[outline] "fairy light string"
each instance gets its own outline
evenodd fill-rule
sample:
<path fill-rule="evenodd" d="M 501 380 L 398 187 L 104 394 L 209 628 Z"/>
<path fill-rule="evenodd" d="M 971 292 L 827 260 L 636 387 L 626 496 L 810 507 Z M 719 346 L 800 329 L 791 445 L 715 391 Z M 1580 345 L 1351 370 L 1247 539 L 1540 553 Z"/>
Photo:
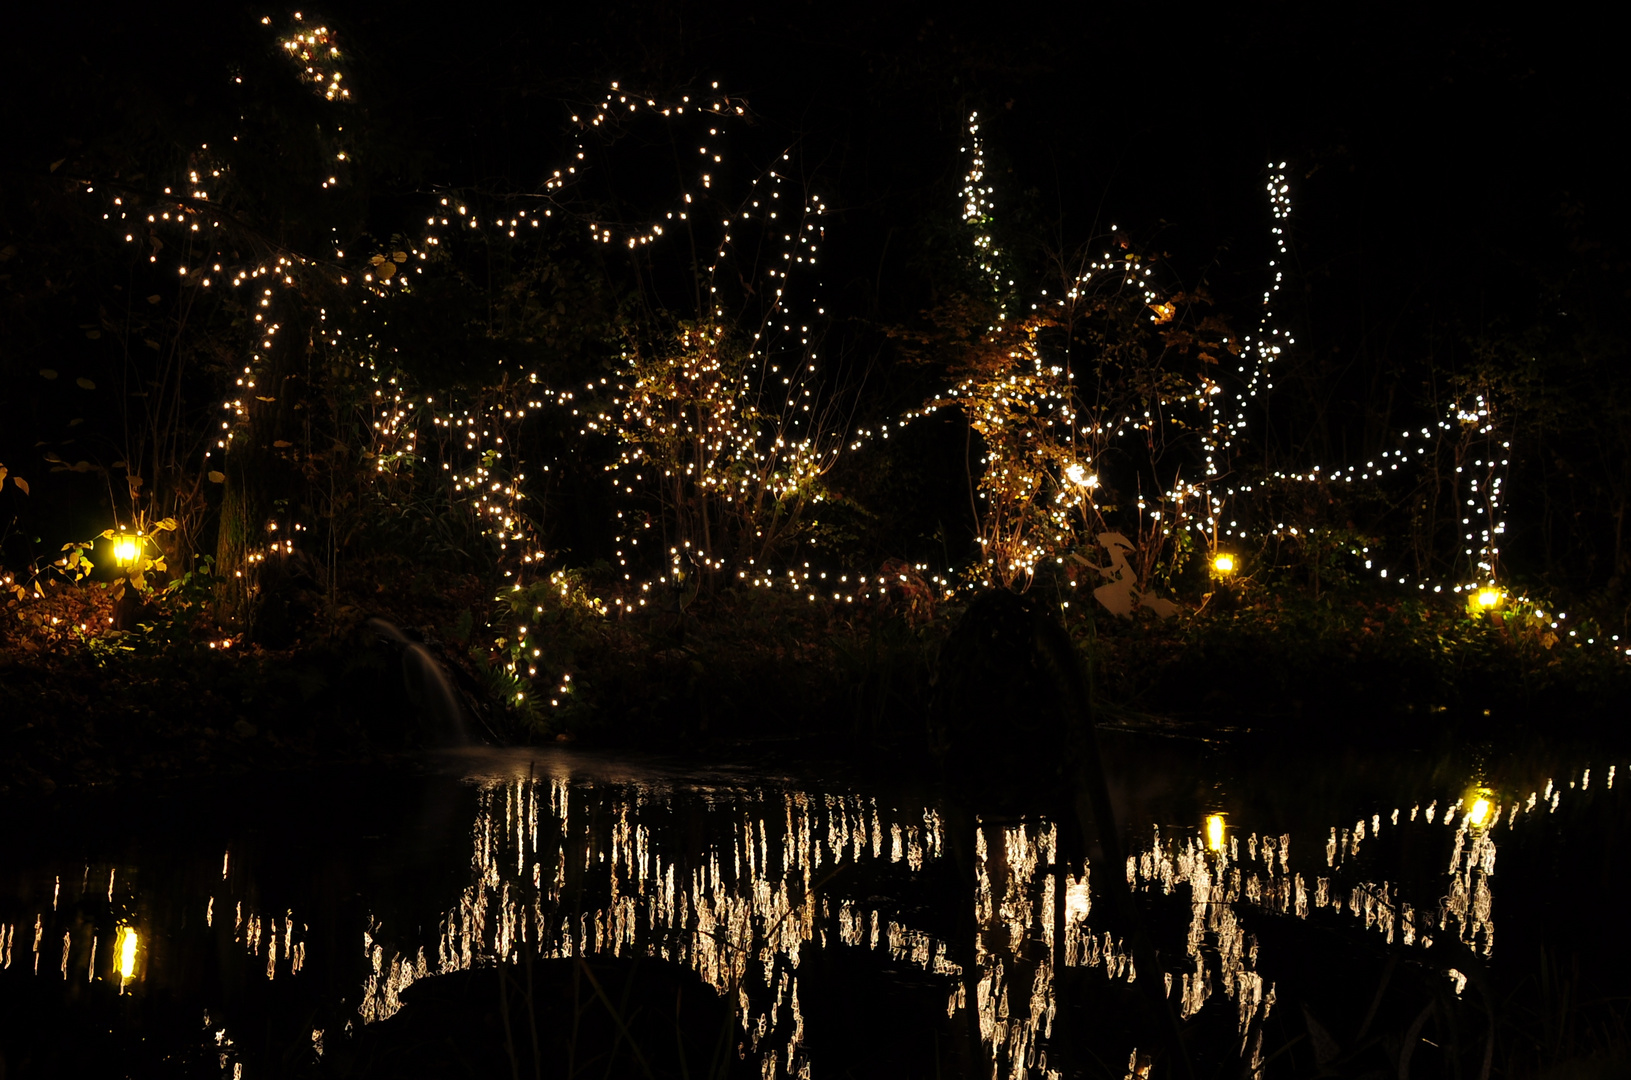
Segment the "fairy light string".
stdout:
<path fill-rule="evenodd" d="M 971 265 L 986 284 L 995 313 L 980 345 L 994 361 L 893 421 L 847 433 L 818 365 L 829 313 L 820 298 L 825 202 L 792 180 L 791 149 L 750 180 L 745 196 L 724 201 L 729 124 L 749 117 L 745 102 L 718 91 L 662 100 L 613 83 L 601 101 L 571 117 L 584 138 L 646 121 L 697 123 L 693 174 L 658 217 L 633 221 L 570 212 L 562 199 L 587 176 L 588 145 L 581 140 L 534 194 L 482 209 L 484 200 L 449 190 L 438 198 L 416 233 L 348 255 L 339 241 L 320 259 L 262 244 L 263 256 L 229 261 L 225 239 L 246 229 L 220 191 L 232 185 L 231 155 L 202 146 L 187 159 L 185 183 L 147 204 L 113 188 L 106 218 L 127 228 L 126 243 L 150 243 L 150 263 L 159 261 L 158 229 L 183 230 L 178 275 L 189 288 L 230 288 L 252 314 L 257 336 L 205 457 L 205 468 L 245 430 L 269 353 L 286 322 L 275 313 L 287 291 L 348 290 L 360 306 L 409 293 L 460 236 L 487 245 L 545 236 L 548 224 L 578 222 L 593 242 L 645 257 L 680 232 L 702 233 L 702 307 L 692 317 L 628 336 L 611 375 L 555 388 L 524 364 L 489 388 L 434 395 L 418 392 L 379 342 L 320 309 L 311 338 L 370 384 L 370 458 L 382 478 L 431 462 L 494 540 L 517 590 L 550 559 L 525 508 L 527 474 L 514 449 L 525 421 L 547 407 L 573 419 L 579 437 L 613 441 L 607 479 L 622 498 L 614 555 L 628 591 L 608 601 L 607 613 L 644 609 L 703 573 L 843 604 L 887 596 L 908 574 L 849 575 L 774 563 L 776 544 L 822 496 L 820 480 L 839 458 L 945 407 L 961 409 L 982 440 L 980 563 L 969 572 L 941 576 L 918 564 L 908 573 L 948 596 L 959 578 L 1023 588 L 1045 563 L 1061 564 L 1097 546 L 1112 492 L 1097 463 L 1111 448 L 1195 445 L 1193 467 L 1175 466 L 1150 490 L 1113 493 L 1135 515 L 1137 543 L 1159 549 L 1188 529 L 1206 549 L 1245 535 L 1231 503 L 1253 486 L 1231 483 L 1229 460 L 1273 386 L 1274 362 L 1296 342 L 1275 317 L 1289 255 L 1290 186 L 1283 161 L 1268 172 L 1274 255 L 1258 328 L 1240 342 L 1237 381 L 1190 369 L 1137 407 L 1077 380 L 1078 362 L 1054 344 L 1058 329 L 1100 306 L 1137 301 L 1159 333 L 1184 321 L 1184 297 L 1156 282 L 1154 267 L 1135 253 L 1087 258 L 1057 292 L 1020 303 L 993 228 L 995 203 L 977 114 L 969 116 L 961 216 L 971 232 Z M 1487 395 L 1476 392 L 1441 418 L 1433 438 L 1456 443 L 1464 580 L 1454 592 L 1497 583 L 1510 449 Z M 354 102 L 345 56 L 329 27 L 307 25 L 298 12 L 278 42 L 296 77 L 338 109 Z M 1336 483 L 1383 480 L 1420 467 L 1436 452 L 1425 428 L 1361 465 L 1272 473 L 1274 481 Z M 325 191 L 345 184 L 356 151 L 335 124 L 332 171 L 316 180 Z M 304 523 L 269 523 L 269 551 L 288 555 Z M 742 265 L 759 268 L 755 289 L 740 288 Z M 1279 524 L 1265 536 L 1296 535 Z"/>

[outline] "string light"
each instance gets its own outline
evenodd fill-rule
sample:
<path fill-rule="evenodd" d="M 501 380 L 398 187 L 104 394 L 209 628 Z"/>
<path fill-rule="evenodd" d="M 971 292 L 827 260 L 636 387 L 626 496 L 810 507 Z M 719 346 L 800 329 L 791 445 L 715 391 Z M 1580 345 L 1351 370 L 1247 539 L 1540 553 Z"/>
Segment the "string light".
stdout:
<path fill-rule="evenodd" d="M 819 481 L 840 458 L 944 408 L 961 410 L 982 440 L 978 566 L 964 578 L 1025 588 L 1041 567 L 1098 544 L 1110 504 L 1136 509 L 1137 541 L 1157 549 L 1192 531 L 1213 553 L 1215 573 L 1232 573 L 1235 562 L 1218 545 L 1243 533 L 1230 507 L 1251 485 L 1231 486 L 1228 463 L 1248 429 L 1250 409 L 1274 389 L 1274 364 L 1296 341 L 1275 319 L 1289 253 L 1290 187 L 1284 161 L 1268 170 L 1274 251 L 1257 330 L 1240 341 L 1187 319 L 1186 299 L 1156 282 L 1153 265 L 1112 232 L 1126 252 L 1084 259 L 1056 293 L 1021 302 L 994 228 L 995 202 L 977 114 L 969 116 L 961 216 L 970 233 L 970 264 L 984 283 L 994 313 L 980 344 L 990 362 L 894 420 L 847 434 L 819 376 L 820 346 L 828 321 L 818 268 L 827 206 L 791 183 L 791 150 L 760 171 L 734 204 L 723 199 L 731 124 L 749 117 L 745 103 L 719 91 L 665 100 L 614 84 L 592 110 L 572 118 L 582 134 L 619 132 L 645 121 L 695 125 L 696 169 L 668 206 L 649 220 L 583 219 L 592 241 L 636 253 L 653 252 L 679 227 L 705 234 L 695 317 L 626 341 L 615 374 L 572 388 L 551 388 L 524 366 L 466 400 L 418 398 L 373 339 L 348 339 L 340 328 L 319 327 L 318 342 L 352 358 L 353 370 L 373 383 L 370 457 L 380 477 L 417 464 L 422 430 L 437 432 L 445 477 L 497 544 L 517 585 L 546 555 L 523 509 L 525 475 L 510 448 L 527 417 L 549 407 L 576 419 L 579 436 L 617 442 L 607 481 L 626 503 L 643 498 L 677 531 L 657 540 L 650 513 L 619 510 L 615 557 L 631 594 L 611 599 L 610 612 L 648 607 L 651 585 L 682 589 L 699 572 L 839 603 L 886 599 L 894 583 L 860 577 L 829 590 L 821 571 L 771 567 L 778 544 L 822 493 Z M 133 244 L 132 214 L 196 237 L 176 266 L 183 288 L 250 290 L 258 336 L 205 461 L 243 435 L 264 367 L 283 322 L 272 317 L 283 289 L 342 286 L 363 304 L 408 292 L 459 231 L 495 244 L 539 235 L 541 221 L 572 218 L 559 199 L 585 176 L 586 144 L 581 141 L 535 195 L 492 206 L 448 190 L 426 216 L 421 234 L 348 259 L 337 243 L 328 260 L 278 250 L 235 263 L 225 238 L 239 227 L 215 189 L 233 184 L 230 158 L 202 146 L 188 158 L 184 184 L 167 188 L 142 213 L 137 192 L 109 191 L 106 218 Z M 1438 423 L 1361 464 L 1269 474 L 1278 483 L 1379 482 L 1449 452 L 1456 462 L 1462 545 L 1457 591 L 1497 588 L 1510 444 L 1501 437 L 1489 395 L 1475 388 Z M 1169 375 L 1160 392 L 1137 407 L 1078 382 L 1074 359 L 1058 331 L 1093 313 L 1136 306 L 1148 327 L 1167 335 L 1180 327 L 1203 347 L 1242 356 L 1235 380 L 1218 379 L 1205 364 Z M 299 79 L 338 107 L 352 101 L 344 56 L 333 32 L 296 16 L 278 44 Z M 1116 493 L 1099 461 L 1124 453 L 1124 442 L 1173 447 L 1193 438 L 1199 468 L 1171 468 L 1148 492 Z M 337 124 L 324 189 L 342 186 L 356 153 Z M 736 255 L 762 244 L 768 253 L 754 289 L 733 288 Z M 912 575 L 941 596 L 953 595 L 957 582 L 917 566 Z M 638 562 L 664 567 L 656 581 L 637 582 Z M 1275 525 L 1264 536 L 1302 540 L 1295 526 Z M 1379 579 L 1406 587 L 1407 577 L 1376 567 Z M 286 537 L 266 549 L 281 556 L 294 550 Z M 1370 548 L 1352 549 L 1372 569 Z"/>

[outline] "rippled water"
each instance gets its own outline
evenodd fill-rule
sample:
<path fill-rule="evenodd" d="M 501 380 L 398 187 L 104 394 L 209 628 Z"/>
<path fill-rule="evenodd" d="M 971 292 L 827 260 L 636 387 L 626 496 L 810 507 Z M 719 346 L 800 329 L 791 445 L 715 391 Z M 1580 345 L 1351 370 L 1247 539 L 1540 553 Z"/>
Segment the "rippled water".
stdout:
<path fill-rule="evenodd" d="M 461 1040 L 481 1025 L 514 1075 L 662 1075 L 649 1026 L 655 985 L 689 1076 L 726 1066 L 735 1076 L 949 1075 L 1078 1076 L 1182 1075 L 1152 998 L 1168 1002 L 1195 1075 L 1310 1075 L 1319 1064 L 1374 1061 L 1434 1076 L 1463 1054 L 1507 1061 L 1515 1041 L 1494 1036 L 1516 993 L 1540 1015 L 1555 1004 L 1526 974 L 1537 961 L 1574 966 L 1577 989 L 1625 958 L 1625 762 L 1485 753 L 1279 757 L 1267 749 L 1111 738 L 1106 753 L 1127 864 L 1101 866 L 1047 808 L 993 820 L 924 785 L 745 767 L 714 769 L 544 750 L 451 754 L 390 775 L 315 774 L 169 790 L 92 793 L 11 807 L 0 864 L 0 1044 L 8 1077 L 116 1070 L 136 1075 L 411 1075 L 435 1055 L 473 1055 Z M 491 989 L 458 991 L 460 1013 L 430 992 L 503 971 Z M 1139 923 L 1117 916 L 1110 873 L 1130 883 Z M 589 1015 L 616 1015 L 606 1044 L 590 1053 Z M 701 1019 L 683 1017 L 685 993 L 720 1005 Z M 1161 971 L 1139 971 L 1139 932 Z"/>

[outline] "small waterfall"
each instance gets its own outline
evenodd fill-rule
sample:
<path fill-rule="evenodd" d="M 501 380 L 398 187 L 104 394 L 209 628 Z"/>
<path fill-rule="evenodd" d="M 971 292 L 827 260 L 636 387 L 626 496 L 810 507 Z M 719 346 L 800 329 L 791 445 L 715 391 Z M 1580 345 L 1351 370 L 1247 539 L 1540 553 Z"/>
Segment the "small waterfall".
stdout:
<path fill-rule="evenodd" d="M 368 629 L 400 650 L 403 682 L 407 696 L 423 718 L 431 741 L 441 746 L 464 746 L 470 743 L 463 707 L 446 670 L 426 646 L 411 637 L 395 624 L 383 618 L 371 617 L 364 623 Z"/>

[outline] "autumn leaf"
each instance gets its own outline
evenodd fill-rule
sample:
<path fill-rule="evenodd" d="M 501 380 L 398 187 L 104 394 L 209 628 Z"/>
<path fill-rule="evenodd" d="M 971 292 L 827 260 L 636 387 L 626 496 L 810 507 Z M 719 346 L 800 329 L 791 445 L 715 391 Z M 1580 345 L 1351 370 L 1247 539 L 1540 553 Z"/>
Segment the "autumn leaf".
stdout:
<path fill-rule="evenodd" d="M 285 440 L 275 440 L 272 445 L 276 448 L 287 448 L 293 446 L 292 442 Z"/>
<path fill-rule="evenodd" d="M 405 263 L 408 257 L 406 253 L 401 251 L 397 251 L 392 256 L 393 261 L 398 264 Z"/>
<path fill-rule="evenodd" d="M 390 278 L 396 272 L 396 267 L 394 263 L 384 263 L 379 270 L 379 276 L 382 280 Z"/>
<path fill-rule="evenodd" d="M 83 389 L 88 390 L 95 390 L 96 386 L 95 382 L 88 378 L 82 376 L 75 379 L 76 384 Z"/>
<path fill-rule="evenodd" d="M 48 380 L 53 380 L 58 377 L 58 373 L 56 370 L 48 368 L 44 368 L 39 370 L 39 373 L 42 377 Z"/>
<path fill-rule="evenodd" d="M 225 477 L 223 472 L 212 470 L 207 473 L 208 480 L 213 483 L 224 483 Z"/>

